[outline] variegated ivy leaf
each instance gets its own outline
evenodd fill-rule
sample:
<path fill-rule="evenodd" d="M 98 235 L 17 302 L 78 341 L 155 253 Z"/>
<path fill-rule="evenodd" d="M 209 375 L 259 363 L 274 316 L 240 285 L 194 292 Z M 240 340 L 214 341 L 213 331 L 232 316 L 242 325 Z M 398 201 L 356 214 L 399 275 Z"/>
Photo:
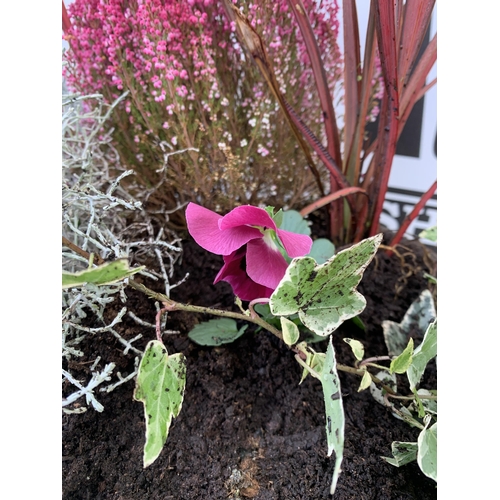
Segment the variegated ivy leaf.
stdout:
<path fill-rule="evenodd" d="M 158 457 L 166 441 L 173 416 L 177 417 L 181 409 L 184 395 L 186 376 L 186 363 L 184 355 L 180 352 L 169 356 L 165 347 L 161 342 L 154 340 L 148 343 L 139 367 L 134 394 L 134 399 L 143 403 L 144 407 L 146 424 L 146 442 L 144 448 L 144 469 L 152 464 Z"/>
<path fill-rule="evenodd" d="M 394 466 L 399 467 L 407 464 L 417 459 L 418 445 L 416 442 L 406 442 L 394 441 L 391 446 L 391 450 L 394 458 L 386 457 L 380 457 L 390 464 Z"/>
<path fill-rule="evenodd" d="M 73 273 L 62 271 L 62 289 L 74 287 L 82 286 L 86 283 L 92 283 L 96 285 L 105 285 L 115 283 L 132 275 L 144 269 L 144 266 L 132 269 L 129 268 L 128 259 L 123 258 L 88 269 L 78 272 Z"/>
<path fill-rule="evenodd" d="M 417 461 L 420 468 L 425 475 L 433 479 L 437 482 L 437 422 L 430 427 L 426 427 L 420 434 L 418 438 L 418 450 Z"/>
<path fill-rule="evenodd" d="M 304 325 L 318 335 L 326 336 L 333 332 L 346 320 L 356 316 L 362 312 L 366 305 L 366 300 L 356 289 L 362 277 L 364 271 L 373 258 L 382 240 L 382 234 L 378 234 L 340 252 L 323 264 L 317 265 L 314 259 L 310 257 L 301 257 L 293 259 L 280 283 L 270 298 L 270 305 L 271 313 L 277 316 L 287 316 L 298 313 L 299 318 Z"/>
<path fill-rule="evenodd" d="M 399 356 L 392 360 L 390 366 L 390 373 L 396 373 L 401 374 L 406 372 L 412 361 L 413 349 L 413 338 L 410 338 L 408 345 Z"/>
<path fill-rule="evenodd" d="M 410 385 L 411 390 L 415 389 L 421 378 L 429 361 L 437 355 L 437 319 L 429 325 L 422 342 L 414 351 L 413 355 L 412 362 L 407 371 L 407 375 Z"/>
<path fill-rule="evenodd" d="M 365 373 L 364 373 L 357 392 L 360 392 L 366 389 L 371 386 L 372 381 L 372 377 L 371 377 L 369 372 L 365 370 Z"/>
<path fill-rule="evenodd" d="M 348 344 L 349 344 L 351 348 L 354 355 L 358 361 L 362 360 L 364 356 L 364 348 L 363 344 L 359 341 L 354 339 L 346 338 L 342 339 Z"/>
<path fill-rule="evenodd" d="M 328 449 L 328 457 L 335 451 L 335 463 L 330 492 L 332 496 L 335 491 L 338 478 L 341 471 L 340 467 L 343 459 L 345 418 L 341 393 L 340 381 L 338 376 L 334 351 L 331 337 L 330 337 L 325 359 L 320 378 L 324 395 L 326 419 L 326 429 Z"/>
<path fill-rule="evenodd" d="M 285 342 L 289 347 L 293 345 L 299 340 L 300 334 L 299 330 L 296 324 L 284 317 L 280 317 L 284 343 Z"/>
<path fill-rule="evenodd" d="M 431 322 L 436 318 L 436 311 L 431 292 L 428 290 L 424 290 L 417 299 L 411 305 L 407 311 L 401 323 L 387 320 L 382 322 L 384 337 L 387 348 L 390 356 L 397 356 L 403 352 L 407 344 L 411 334 L 418 334 L 423 335 Z"/>

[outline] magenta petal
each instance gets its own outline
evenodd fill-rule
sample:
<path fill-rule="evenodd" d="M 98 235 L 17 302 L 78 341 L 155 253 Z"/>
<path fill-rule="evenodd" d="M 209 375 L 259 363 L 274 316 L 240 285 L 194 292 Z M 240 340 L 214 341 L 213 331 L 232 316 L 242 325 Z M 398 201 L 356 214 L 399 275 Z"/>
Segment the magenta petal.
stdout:
<path fill-rule="evenodd" d="M 312 245 L 312 240 L 309 236 L 301 234 L 294 233 L 287 231 L 278 229 L 277 234 L 285 249 L 289 257 L 293 258 L 302 256 L 306 255 L 310 252 Z"/>
<path fill-rule="evenodd" d="M 213 282 L 225 281 L 229 283 L 233 290 L 234 294 L 242 300 L 249 301 L 259 298 L 269 298 L 274 290 L 261 285 L 251 280 L 243 268 L 245 264 L 241 264 L 246 253 L 244 249 L 241 249 L 228 256 L 224 256 L 225 263 Z"/>
<path fill-rule="evenodd" d="M 258 226 L 271 229 L 276 230 L 276 226 L 273 220 L 264 209 L 248 205 L 247 205 L 237 207 L 224 216 L 219 223 L 220 229 L 224 230 L 228 228 L 233 228 L 239 226 Z"/>
<path fill-rule="evenodd" d="M 189 203 L 186 210 L 186 216 L 188 231 L 196 242 L 203 248 L 213 253 L 221 255 L 228 255 L 244 245 L 249 241 L 255 238 L 262 238 L 262 233 L 257 229 L 246 226 L 235 227 L 222 231 L 219 227 L 219 222 L 223 217 L 214 212 L 194 203 Z"/>
<path fill-rule="evenodd" d="M 278 249 L 274 249 L 268 246 L 263 239 L 258 239 L 250 241 L 247 245 L 246 271 L 250 278 L 254 281 L 269 288 L 275 289 L 283 277 L 288 266 L 286 261 Z"/>

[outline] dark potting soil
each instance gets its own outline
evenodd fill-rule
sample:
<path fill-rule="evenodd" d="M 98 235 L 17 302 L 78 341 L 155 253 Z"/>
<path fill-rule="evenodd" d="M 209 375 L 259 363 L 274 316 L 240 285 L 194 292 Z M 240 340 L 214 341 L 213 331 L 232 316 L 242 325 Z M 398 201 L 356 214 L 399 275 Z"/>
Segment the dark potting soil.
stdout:
<path fill-rule="evenodd" d="M 133 400 L 134 383 L 130 381 L 108 394 L 98 393 L 98 398 L 105 408 L 101 414 L 91 409 L 81 415 L 63 415 L 63 500 L 135 500 L 328 499 L 334 459 L 327 456 L 323 397 L 320 382 L 310 376 L 299 386 L 302 371 L 291 351 L 270 334 L 250 329 L 236 342 L 218 348 L 200 347 L 185 336 L 195 323 L 212 318 L 178 312 L 169 314 L 167 328 L 180 331 L 181 335 L 165 335 L 164 340 L 169 353 L 183 352 L 187 359 L 187 382 L 182 410 L 172 424 L 166 445 L 158 459 L 145 470 L 142 465 L 145 428 L 142 403 Z M 346 420 L 344 458 L 334 499 L 425 500 L 438 498 L 436 484 L 421 472 L 416 462 L 397 468 L 386 463 L 380 456 L 391 456 L 392 441 L 416 441 L 419 431 L 396 419 L 366 391 L 358 393 L 359 377 L 340 372 Z M 409 250 L 400 248 L 401 256 L 388 257 L 380 251 L 365 273 L 358 290 L 367 298 L 367 306 L 361 317 L 367 328 L 365 332 L 347 324 L 333 334 L 337 362 L 353 366 L 354 358 L 343 337 L 355 337 L 365 345 L 366 357 L 386 354 L 381 325 L 384 319 L 400 321 L 409 306 L 428 285 L 422 273 L 431 271 L 422 260 L 424 249 L 420 243 L 411 241 Z M 172 299 L 182 302 L 228 309 L 235 307 L 230 287 L 224 283 L 212 285 L 222 261 L 187 240 L 178 277 L 190 272 L 189 280 L 171 292 Z M 89 367 L 99 354 L 107 362 L 113 361 L 122 373 L 132 373 L 134 355 L 124 356 L 122 347 L 111 334 L 97 334 L 87 339 L 84 351 L 93 353 L 92 358 L 72 362 L 71 370 L 87 380 Z M 128 289 L 129 305 L 139 317 L 154 320 L 155 311 L 152 301 L 133 289 Z M 125 318 L 117 327 L 124 338 L 130 339 L 143 332 L 143 338 L 134 344 L 142 350 L 155 333 Z M 421 386 L 432 389 L 436 387 L 436 367 L 432 363 Z M 316 345 L 319 352 L 327 350 L 324 342 Z"/>

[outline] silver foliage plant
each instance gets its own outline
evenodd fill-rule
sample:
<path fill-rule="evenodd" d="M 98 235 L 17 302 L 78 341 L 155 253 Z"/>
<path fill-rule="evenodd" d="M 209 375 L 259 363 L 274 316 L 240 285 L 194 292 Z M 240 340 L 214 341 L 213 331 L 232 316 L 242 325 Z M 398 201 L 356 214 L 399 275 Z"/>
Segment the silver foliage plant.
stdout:
<path fill-rule="evenodd" d="M 146 269 L 140 273 L 162 283 L 166 295 L 183 281 L 171 284 L 175 265 L 183 254 L 180 239 L 170 231 L 166 231 L 162 223 L 168 215 L 163 209 L 153 213 L 144 211 L 143 204 L 150 194 L 134 182 L 133 171 L 121 168 L 118 154 L 111 144 L 111 131 L 106 123 L 119 101 L 126 97 L 126 92 L 111 105 L 105 104 L 103 97 L 98 94 L 84 96 L 66 93 L 63 88 L 62 108 L 62 266 L 65 271 L 74 272 L 85 269 L 93 259 L 113 260 L 124 257 L 135 265 L 146 265 Z M 64 413 L 82 413 L 90 406 L 101 412 L 104 408 L 96 396 L 97 392 L 109 392 L 135 377 L 143 352 L 134 345 L 145 329 L 154 331 L 155 325 L 138 316 L 127 306 L 125 282 L 102 286 L 90 285 L 64 290 L 62 294 L 62 357 L 66 369 L 62 370 L 64 395 L 62 405 Z M 122 346 L 124 356 L 135 356 L 135 370 L 128 374 L 115 373 L 115 364 L 97 356 L 89 368 L 86 380 L 80 380 L 70 368 L 79 358 L 93 356 L 83 351 L 86 337 L 103 333 L 115 336 Z M 119 325 L 126 314 L 138 325 L 138 334 L 130 339 L 124 338 Z M 123 306 L 111 321 L 105 313 L 110 304 L 119 301 Z M 169 155 L 183 151 L 165 154 L 164 164 L 158 166 L 161 173 L 167 170 Z M 162 331 L 167 318 L 163 317 Z M 128 186 L 123 188 L 125 178 Z"/>

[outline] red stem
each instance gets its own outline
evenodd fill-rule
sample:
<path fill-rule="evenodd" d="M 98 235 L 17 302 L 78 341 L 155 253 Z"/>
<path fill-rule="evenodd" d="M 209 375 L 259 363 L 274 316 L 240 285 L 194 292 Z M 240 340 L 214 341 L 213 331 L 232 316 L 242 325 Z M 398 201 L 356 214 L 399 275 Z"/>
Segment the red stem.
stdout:
<path fill-rule="evenodd" d="M 64 1 L 62 1 L 62 28 L 66 36 L 67 34 L 68 36 L 69 31 L 71 28 L 71 23 Z"/>
<path fill-rule="evenodd" d="M 428 200 L 432 197 L 435 192 L 437 188 L 437 179 L 429 189 L 421 198 L 415 206 L 411 212 L 405 219 L 397 232 L 393 238 L 389 246 L 393 247 L 399 243 L 404 235 L 409 226 L 418 215 L 424 207 Z M 392 255 L 392 252 L 390 250 L 386 252 L 388 256 Z"/>

